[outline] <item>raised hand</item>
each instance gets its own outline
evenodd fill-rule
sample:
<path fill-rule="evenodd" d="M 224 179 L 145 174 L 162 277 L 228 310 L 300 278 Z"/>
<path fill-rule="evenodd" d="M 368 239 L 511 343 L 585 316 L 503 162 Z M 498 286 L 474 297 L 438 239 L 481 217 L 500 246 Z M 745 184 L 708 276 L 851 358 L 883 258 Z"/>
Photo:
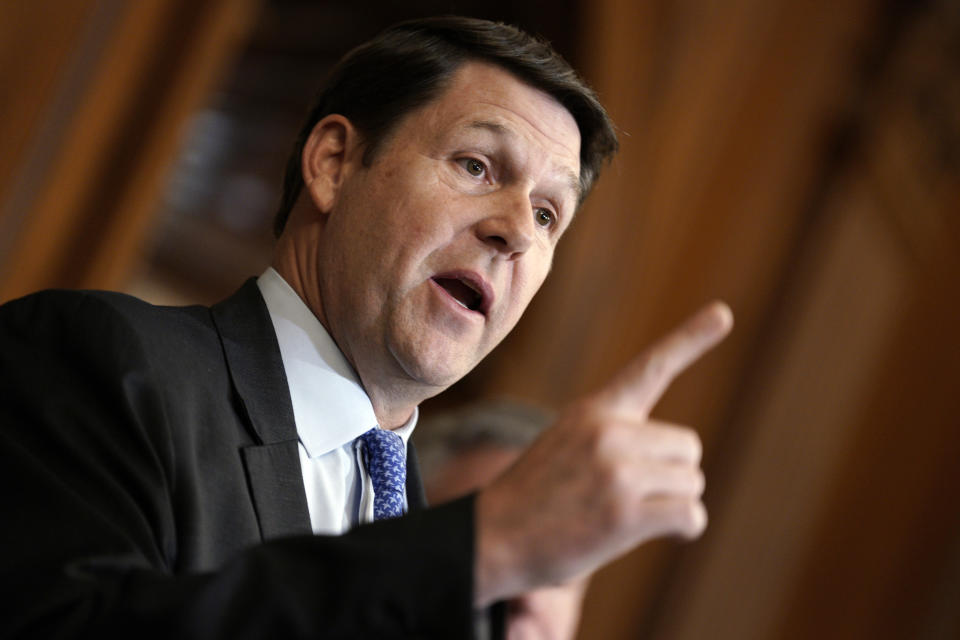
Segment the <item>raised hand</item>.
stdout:
<path fill-rule="evenodd" d="M 512 467 L 479 494 L 476 504 L 477 520 L 475 603 L 481 606 L 546 585 L 558 584 L 583 576 L 647 540 L 668 534 L 691 538 L 700 535 L 706 525 L 706 512 L 701 500 L 705 480 L 700 469 L 701 443 L 693 429 L 649 419 L 650 412 L 673 379 L 723 338 L 732 327 L 732 315 L 726 304 L 712 303 L 699 311 L 632 361 L 602 389 L 573 403 Z"/>

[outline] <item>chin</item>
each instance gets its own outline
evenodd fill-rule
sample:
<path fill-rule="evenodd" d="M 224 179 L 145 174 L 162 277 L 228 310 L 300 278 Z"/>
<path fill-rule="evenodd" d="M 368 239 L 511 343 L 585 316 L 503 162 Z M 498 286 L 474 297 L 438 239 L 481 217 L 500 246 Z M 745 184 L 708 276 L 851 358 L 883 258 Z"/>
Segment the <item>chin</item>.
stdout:
<path fill-rule="evenodd" d="M 469 358 L 461 353 L 437 352 L 413 354 L 400 349 L 392 349 L 393 356 L 410 379 L 422 385 L 435 388 L 433 395 L 442 391 L 458 381 L 468 373 L 479 363 L 479 359 Z"/>

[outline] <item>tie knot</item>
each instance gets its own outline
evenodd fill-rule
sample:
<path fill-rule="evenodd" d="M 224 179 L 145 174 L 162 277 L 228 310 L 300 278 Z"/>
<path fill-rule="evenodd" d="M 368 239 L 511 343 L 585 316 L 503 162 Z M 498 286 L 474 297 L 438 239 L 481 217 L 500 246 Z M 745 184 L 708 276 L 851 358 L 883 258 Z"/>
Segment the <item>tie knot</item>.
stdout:
<path fill-rule="evenodd" d="M 374 487 L 374 520 L 402 515 L 404 508 L 405 464 L 405 449 L 402 438 L 394 432 L 374 427 L 360 436 L 363 443 L 363 458 Z"/>

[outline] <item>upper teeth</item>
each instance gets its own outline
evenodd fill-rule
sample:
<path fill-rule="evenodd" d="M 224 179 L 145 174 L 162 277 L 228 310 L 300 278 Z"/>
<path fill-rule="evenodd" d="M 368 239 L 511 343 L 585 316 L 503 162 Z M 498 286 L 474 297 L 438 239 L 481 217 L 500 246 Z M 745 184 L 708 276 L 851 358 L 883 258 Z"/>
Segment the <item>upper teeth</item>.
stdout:
<path fill-rule="evenodd" d="M 480 294 L 480 291 L 477 286 L 475 286 L 473 282 L 466 280 L 462 279 L 459 281 L 474 291 L 474 293 Z"/>

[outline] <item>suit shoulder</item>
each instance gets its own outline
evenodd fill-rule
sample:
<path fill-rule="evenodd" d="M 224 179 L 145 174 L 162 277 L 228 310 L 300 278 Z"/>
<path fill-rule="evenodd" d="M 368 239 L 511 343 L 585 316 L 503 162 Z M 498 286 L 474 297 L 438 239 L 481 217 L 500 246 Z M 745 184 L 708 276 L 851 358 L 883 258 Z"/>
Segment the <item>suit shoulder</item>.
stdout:
<path fill-rule="evenodd" d="M 219 351 L 219 339 L 210 316 L 210 309 L 201 306 L 177 307 L 156 306 L 132 296 L 115 292 L 82 290 L 46 290 L 0 305 L 0 340 L 11 340 L 64 354 L 108 350 L 118 356 L 135 354 L 162 363 L 169 355 L 186 350 L 196 352 Z"/>
<path fill-rule="evenodd" d="M 134 328 L 143 324 L 168 323 L 181 324 L 200 323 L 209 324 L 209 308 L 197 305 L 181 307 L 157 306 L 130 295 L 117 292 L 92 290 L 61 290 L 52 289 L 37 292 L 6 303 L 0 306 L 0 317 L 6 323 L 24 323 L 30 326 L 43 326 L 52 322 L 70 324 L 96 322 L 99 327 L 114 325 L 128 325 Z"/>

